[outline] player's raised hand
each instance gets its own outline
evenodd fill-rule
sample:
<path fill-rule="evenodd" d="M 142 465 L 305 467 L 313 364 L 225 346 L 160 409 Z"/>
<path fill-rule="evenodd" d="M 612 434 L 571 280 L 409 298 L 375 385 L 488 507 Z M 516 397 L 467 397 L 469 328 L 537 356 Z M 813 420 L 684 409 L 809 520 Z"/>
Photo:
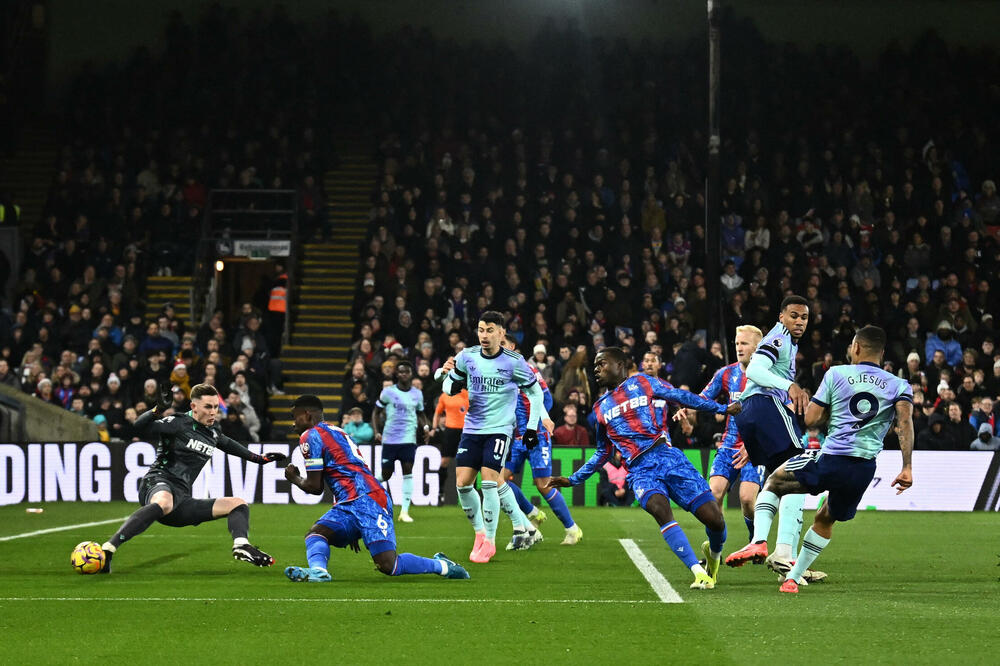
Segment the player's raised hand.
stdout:
<path fill-rule="evenodd" d="M 749 455 L 745 445 L 736 452 L 733 458 L 732 463 L 734 469 L 742 469 L 749 461 Z"/>
<path fill-rule="evenodd" d="M 727 404 L 726 414 L 733 416 L 741 413 L 742 409 L 742 403 L 739 401 L 735 401 Z"/>
<path fill-rule="evenodd" d="M 561 487 L 571 487 L 571 484 L 568 478 L 560 476 L 551 476 L 543 489 L 546 492 L 551 489 Z"/>
<path fill-rule="evenodd" d="M 455 367 L 456 364 L 454 356 L 449 356 L 448 358 L 441 367 L 441 368 L 447 372 L 451 372 Z"/>
<path fill-rule="evenodd" d="M 292 464 L 290 464 L 285 467 L 285 478 L 290 482 L 295 483 L 301 479 L 299 472 L 296 466 Z"/>
<path fill-rule="evenodd" d="M 807 392 L 796 384 L 794 383 L 789 386 L 788 395 L 793 404 L 793 409 L 795 413 L 804 415 L 808 406 L 810 400 Z"/>
<path fill-rule="evenodd" d="M 269 452 L 262 455 L 264 463 L 269 463 L 271 462 L 280 463 L 288 460 L 288 456 L 282 453 L 276 452 Z"/>
<path fill-rule="evenodd" d="M 904 468 L 891 484 L 892 487 L 897 488 L 897 495 L 900 494 L 912 486 L 912 472 L 910 468 Z"/>
<path fill-rule="evenodd" d="M 161 414 L 172 405 L 173 399 L 171 386 L 167 383 L 159 382 L 156 409 L 157 413 Z"/>
<path fill-rule="evenodd" d="M 672 418 L 673 421 L 678 422 L 682 420 L 687 420 L 687 409 L 682 407 L 675 412 Z"/>

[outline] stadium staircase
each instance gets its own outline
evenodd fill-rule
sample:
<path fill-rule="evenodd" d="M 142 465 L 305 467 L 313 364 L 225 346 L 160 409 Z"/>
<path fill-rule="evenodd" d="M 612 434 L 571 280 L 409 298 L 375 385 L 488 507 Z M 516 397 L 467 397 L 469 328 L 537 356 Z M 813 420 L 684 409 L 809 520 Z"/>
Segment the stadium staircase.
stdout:
<path fill-rule="evenodd" d="M 184 323 L 186 331 L 197 332 L 192 322 L 191 303 L 191 294 L 192 276 L 151 276 L 147 278 L 145 296 L 147 321 L 157 315 L 167 303 L 171 304 L 175 311 L 175 317 Z"/>
<path fill-rule="evenodd" d="M 19 150 L 6 159 L 0 166 L 0 192 L 10 192 L 14 202 L 20 207 L 20 218 L 19 229 L 22 240 L 32 238 L 36 224 L 40 222 L 53 176 L 58 154 L 58 145 L 52 128 L 40 122 L 27 124 L 18 130 Z"/>
<path fill-rule="evenodd" d="M 338 167 L 324 174 L 326 213 L 332 222 L 332 238 L 330 242 L 304 244 L 299 265 L 301 280 L 292 309 L 292 326 L 290 342 L 282 351 L 281 358 L 284 366 L 285 394 L 271 396 L 270 413 L 274 426 L 272 439 L 296 441 L 297 437 L 291 430 L 290 405 L 297 396 L 308 393 L 318 395 L 324 404 L 325 417 L 329 422 L 339 424 L 339 410 L 343 392 L 342 381 L 348 358 L 354 324 L 350 316 L 360 261 L 359 249 L 366 236 L 371 201 L 370 196 L 377 174 L 376 164 L 369 155 L 369 147 L 352 138 L 343 142 L 345 152 Z"/>

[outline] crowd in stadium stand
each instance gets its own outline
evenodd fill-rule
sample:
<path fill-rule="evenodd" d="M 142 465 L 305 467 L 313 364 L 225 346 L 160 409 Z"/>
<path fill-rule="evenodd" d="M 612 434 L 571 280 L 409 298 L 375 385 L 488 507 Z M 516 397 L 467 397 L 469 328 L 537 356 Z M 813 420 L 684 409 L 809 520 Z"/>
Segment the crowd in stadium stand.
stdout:
<path fill-rule="evenodd" d="M 526 60 L 508 52 L 436 42 L 425 32 L 395 34 L 386 72 L 381 167 L 355 303 L 356 339 L 345 381 L 345 406 L 369 411 L 372 398 L 391 376 L 394 358 L 412 359 L 428 406 L 441 389 L 429 378 L 447 357 L 474 343 L 478 313 L 493 309 L 503 312 L 523 354 L 538 368 L 555 396 L 557 423 L 568 406 L 588 410 L 597 390 L 587 371 L 597 351 L 611 344 L 628 348 L 638 361 L 648 349 L 661 354 L 671 383 L 699 391 L 719 366 L 736 358 L 724 352 L 738 324 L 772 327 L 783 295 L 800 293 L 810 302 L 810 328 L 799 346 L 797 382 L 812 391 L 830 364 L 843 362 L 853 333 L 867 322 L 885 326 L 891 340 L 884 364 L 915 385 L 917 448 L 964 449 L 988 446 L 997 424 L 994 401 L 1000 393 L 1000 367 L 993 318 L 998 297 L 990 285 L 1000 265 L 996 233 L 1000 208 L 991 156 L 1000 134 L 988 100 L 999 96 L 977 73 L 998 55 L 950 52 L 930 34 L 908 51 L 888 49 L 875 69 L 863 69 L 848 51 L 818 49 L 810 53 L 764 43 L 751 25 L 735 23 L 726 30 L 724 116 L 721 285 L 726 340 L 710 339 L 705 240 L 703 71 L 699 57 L 604 41 L 548 26 L 536 39 Z M 705 417 L 692 429 L 675 425 L 674 445 L 709 447 L 723 420 Z"/>
<path fill-rule="evenodd" d="M 247 39 L 253 31 L 287 34 L 290 26 L 279 10 L 268 16 L 256 14 L 240 29 L 213 7 L 195 32 L 174 15 L 167 29 L 167 51 L 156 59 L 142 49 L 123 65 L 81 72 L 68 96 L 63 144 L 43 215 L 28 242 L 9 325 L 4 326 L 0 381 L 97 421 L 103 438 L 132 441 L 135 416 L 155 403 L 158 382 L 172 388 L 173 410 L 186 410 L 192 385 L 203 382 L 216 386 L 225 400 L 223 430 L 240 440 L 258 441 L 269 433 L 268 395 L 281 385 L 271 355 L 276 343 L 262 314 L 263 304 L 245 303 L 238 320 L 227 321 L 218 313 L 189 331 L 171 303 L 156 311 L 147 307 L 146 279 L 152 275 L 190 275 L 208 193 L 213 188 L 298 189 L 306 233 L 322 226 L 322 194 L 317 183 L 331 152 L 316 106 L 305 91 L 288 89 L 299 81 L 286 76 L 285 68 L 296 52 L 295 39 L 252 49 Z M 300 103 L 287 104 L 292 93 Z"/>
<path fill-rule="evenodd" d="M 1000 211 L 994 155 L 1000 132 L 994 111 L 1000 93 L 984 76 L 1000 66 L 997 53 L 949 49 L 930 33 L 909 49 L 890 46 L 873 66 L 863 66 L 847 49 L 819 47 L 811 51 L 767 43 L 750 23 L 726 18 L 723 50 L 721 243 L 724 340 L 710 336 L 705 241 L 706 111 L 704 44 L 629 44 L 546 23 L 522 53 L 500 45 L 463 45 L 434 39 L 428 30 L 407 28 L 375 38 L 367 26 L 332 18 L 309 30 L 276 13 L 241 21 L 213 9 L 195 31 L 176 17 L 168 28 L 166 59 L 140 53 L 117 71 L 82 74 L 74 91 L 70 138 L 18 287 L 12 332 L 0 364 L 0 380 L 106 422 L 126 439 L 135 408 L 149 405 L 148 379 L 168 379 L 181 388 L 208 377 L 266 420 L 267 365 L 237 358 L 252 316 L 185 331 L 171 312 L 143 311 L 144 277 L 182 261 L 176 242 L 195 234 L 208 188 L 296 184 L 315 203 L 324 198 L 315 182 L 330 154 L 322 117 L 337 96 L 363 108 L 378 133 L 380 166 L 353 307 L 355 338 L 344 375 L 343 420 L 360 431 L 399 358 L 411 359 L 430 414 L 440 391 L 432 372 L 464 345 L 474 344 L 478 313 L 492 309 L 503 312 L 523 354 L 539 369 L 557 400 L 553 416 L 573 443 L 593 443 L 586 416 L 597 392 L 588 369 L 602 346 L 621 345 L 638 358 L 651 349 L 661 355 L 670 382 L 699 391 L 719 366 L 734 359 L 730 344 L 736 325 L 773 326 L 782 296 L 796 292 L 810 300 L 811 324 L 799 348 L 797 382 L 812 390 L 828 366 L 845 361 L 846 346 L 859 326 L 878 322 L 889 333 L 886 366 L 915 384 L 917 448 L 966 449 L 996 441 L 1000 369 L 994 321 Z M 672 433 L 676 446 L 710 446 L 722 421 L 705 417 Z M 308 236 L 330 234 L 320 215 L 306 225 Z"/>

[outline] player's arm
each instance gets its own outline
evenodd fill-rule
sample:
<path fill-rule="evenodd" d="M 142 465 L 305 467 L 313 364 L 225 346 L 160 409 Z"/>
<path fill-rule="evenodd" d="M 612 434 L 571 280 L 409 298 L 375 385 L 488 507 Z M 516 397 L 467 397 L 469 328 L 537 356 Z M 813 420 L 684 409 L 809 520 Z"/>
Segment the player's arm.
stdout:
<path fill-rule="evenodd" d="M 807 409 L 809 397 L 803 389 L 789 380 L 782 377 L 771 371 L 777 356 L 771 352 L 768 345 L 762 345 L 753 355 L 746 371 L 748 379 L 760 386 L 767 388 L 774 388 L 786 391 L 794 405 L 796 413 L 804 413 Z"/>
<path fill-rule="evenodd" d="M 710 381 L 698 395 L 706 399 L 716 401 L 723 388 L 724 383 L 723 379 L 726 369 L 725 365 L 716 371 Z M 685 421 L 692 422 L 696 415 L 694 414 L 689 414 L 686 408 L 682 407 L 673 414 L 672 421 Z"/>
<path fill-rule="evenodd" d="M 597 436 L 597 445 L 594 453 L 588 461 L 567 479 L 567 485 L 572 486 L 578 485 L 582 483 L 600 469 L 603 465 L 610 457 L 612 446 L 603 426 L 599 426 Z"/>
<path fill-rule="evenodd" d="M 287 460 L 287 455 L 276 452 L 269 452 L 262 455 L 253 452 L 239 442 L 224 435 L 219 434 L 217 444 L 217 448 L 222 449 L 226 454 L 234 455 L 248 461 L 263 465 L 272 462 L 282 462 Z"/>
<path fill-rule="evenodd" d="M 459 356 L 447 360 L 440 370 L 443 371 L 440 376 L 443 377 L 443 391 L 450 396 L 458 395 L 466 385 L 467 381 L 467 369 L 465 363 L 464 350 L 457 355 Z"/>
<path fill-rule="evenodd" d="M 288 465 L 285 469 L 285 479 L 308 494 L 319 495 L 323 493 L 323 484 L 322 469 L 316 470 L 308 470 L 305 477 L 302 477 L 294 465 Z"/>
<path fill-rule="evenodd" d="M 914 442 L 914 434 L 912 418 L 913 407 L 912 398 L 908 399 L 904 396 L 896 402 L 896 415 L 898 423 L 898 437 L 902 459 L 902 470 L 892 483 L 892 487 L 898 487 L 897 494 L 901 493 L 912 486 L 912 453 Z"/>
<path fill-rule="evenodd" d="M 423 410 L 421 405 L 420 409 L 418 409 L 417 414 L 418 440 L 421 436 L 425 441 L 429 439 L 430 435 L 431 427 L 426 415 Z"/>
<path fill-rule="evenodd" d="M 309 430 L 305 440 L 300 440 L 300 448 L 303 454 L 306 476 L 302 477 L 295 465 L 288 465 L 285 469 L 285 479 L 307 493 L 315 495 L 322 494 L 324 485 L 323 476 L 324 465 L 323 450 L 323 445 L 320 435 L 313 430 Z"/>
<path fill-rule="evenodd" d="M 834 394 L 834 376 L 832 372 L 828 371 L 824 375 L 812 398 L 809 403 L 804 416 L 806 428 L 817 427 L 823 424 L 829 418 L 830 408 Z"/>
<path fill-rule="evenodd" d="M 372 415 L 372 424 L 374 435 L 374 441 L 378 442 L 382 442 L 382 433 L 385 422 L 385 412 L 384 403 L 385 390 L 383 390 L 375 404 Z"/>
<path fill-rule="evenodd" d="M 701 411 L 708 411 L 722 414 L 727 412 L 727 405 L 718 403 L 685 390 L 671 387 L 661 380 L 654 378 L 650 381 L 654 397 L 680 404 Z"/>

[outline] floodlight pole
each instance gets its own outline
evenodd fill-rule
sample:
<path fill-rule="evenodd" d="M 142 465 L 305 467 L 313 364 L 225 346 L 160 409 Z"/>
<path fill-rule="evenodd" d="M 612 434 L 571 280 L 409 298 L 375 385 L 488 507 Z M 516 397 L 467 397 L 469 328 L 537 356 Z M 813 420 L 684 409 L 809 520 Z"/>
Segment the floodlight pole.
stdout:
<path fill-rule="evenodd" d="M 720 202 L 721 185 L 720 168 L 720 125 L 719 121 L 720 53 L 720 32 L 717 16 L 717 0 L 707 0 L 709 54 L 708 107 L 709 111 L 708 126 L 708 171 L 705 190 L 706 208 L 706 260 L 705 273 L 709 312 L 707 339 L 709 345 L 715 338 L 723 342 L 724 353 L 728 359 L 728 345 L 725 341 L 722 319 L 722 303 L 720 283 L 721 253 L 721 225 Z"/>

